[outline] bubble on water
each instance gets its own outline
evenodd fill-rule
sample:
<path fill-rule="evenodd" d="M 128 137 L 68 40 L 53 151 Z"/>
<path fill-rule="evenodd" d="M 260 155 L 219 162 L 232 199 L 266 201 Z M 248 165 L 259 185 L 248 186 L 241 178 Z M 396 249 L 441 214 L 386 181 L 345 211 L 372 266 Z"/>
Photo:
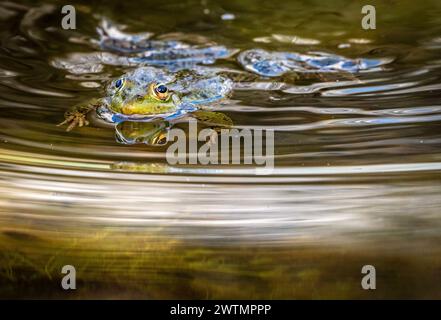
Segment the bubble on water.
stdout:
<path fill-rule="evenodd" d="M 290 35 L 274 34 L 272 36 L 276 41 L 284 43 L 288 43 L 300 45 L 315 45 L 320 44 L 320 40 L 309 38 L 304 38 L 297 36 L 293 35 L 293 36 Z"/>
<path fill-rule="evenodd" d="M 80 85 L 87 88 L 99 88 L 100 86 L 100 84 L 96 82 L 81 82 Z"/>
<path fill-rule="evenodd" d="M 254 43 L 255 42 L 264 43 L 270 43 L 272 42 L 272 38 L 270 37 L 257 37 L 253 38 Z"/>
<path fill-rule="evenodd" d="M 347 41 L 354 44 L 368 44 L 372 43 L 372 40 L 363 38 L 352 38 Z"/>
<path fill-rule="evenodd" d="M 339 44 L 338 47 L 339 49 L 343 49 L 350 48 L 351 46 L 351 44 L 347 43 L 341 43 L 343 44 Z"/>
<path fill-rule="evenodd" d="M 321 43 L 321 41 L 316 39 L 309 38 L 305 38 L 293 35 L 273 34 L 271 36 L 257 37 L 256 37 L 252 40 L 255 42 L 266 43 L 270 43 L 274 41 L 298 45 L 317 45 Z"/>
<path fill-rule="evenodd" d="M 228 13 L 226 13 L 222 15 L 221 18 L 223 20 L 234 20 L 236 18 L 234 14 Z"/>

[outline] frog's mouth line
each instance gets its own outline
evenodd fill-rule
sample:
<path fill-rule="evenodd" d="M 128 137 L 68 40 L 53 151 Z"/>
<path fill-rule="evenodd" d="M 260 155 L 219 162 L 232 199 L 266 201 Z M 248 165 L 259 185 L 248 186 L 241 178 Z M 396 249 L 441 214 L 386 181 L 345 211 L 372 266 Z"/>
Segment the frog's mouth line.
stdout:
<path fill-rule="evenodd" d="M 127 115 L 121 114 L 117 114 L 117 113 L 113 114 L 111 120 L 116 123 L 124 121 L 128 121 L 132 120 L 133 121 L 148 122 L 159 119 L 165 119 L 171 115 L 175 113 L 176 112 L 168 112 L 170 113 L 154 114 L 147 115 L 137 114 Z"/>
<path fill-rule="evenodd" d="M 101 105 L 97 110 L 96 114 L 98 118 L 103 120 L 109 123 L 118 123 L 124 121 L 143 121 L 147 122 L 152 121 L 158 119 L 165 119 L 170 116 L 173 112 L 157 114 L 151 114 L 147 115 L 139 114 L 123 115 L 125 114 L 116 113 L 110 109 L 107 105 Z"/>
<path fill-rule="evenodd" d="M 171 112 L 166 113 L 145 115 L 139 114 L 126 115 L 113 112 L 108 106 L 104 105 L 98 108 L 96 114 L 99 119 L 103 120 L 108 123 L 117 123 L 125 121 L 149 122 L 157 120 L 169 121 L 180 118 L 189 113 L 190 112 L 195 110 L 195 108 L 184 108 Z"/>

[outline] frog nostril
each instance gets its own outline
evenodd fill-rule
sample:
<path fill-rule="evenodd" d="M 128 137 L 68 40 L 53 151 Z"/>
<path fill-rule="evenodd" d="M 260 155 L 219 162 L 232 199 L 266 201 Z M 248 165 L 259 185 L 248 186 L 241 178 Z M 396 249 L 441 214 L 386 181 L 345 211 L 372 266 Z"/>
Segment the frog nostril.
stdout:
<path fill-rule="evenodd" d="M 142 95 L 138 95 L 134 98 L 138 101 L 142 101 L 143 100 L 143 96 Z"/>

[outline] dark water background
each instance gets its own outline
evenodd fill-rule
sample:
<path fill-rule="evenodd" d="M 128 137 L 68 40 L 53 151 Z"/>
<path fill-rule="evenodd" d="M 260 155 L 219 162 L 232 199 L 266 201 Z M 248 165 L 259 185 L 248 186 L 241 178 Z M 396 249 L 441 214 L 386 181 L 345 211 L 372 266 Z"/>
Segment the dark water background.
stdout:
<path fill-rule="evenodd" d="M 0 2 L 0 297 L 125 298 L 441 298 L 440 236 L 441 232 L 441 101 L 441 3 L 437 1 L 377 1 L 377 30 L 365 31 L 360 26 L 362 1 L 332 1 L 77 1 L 77 30 L 61 30 L 61 1 Z M 77 72 L 55 68 L 53 63 L 77 53 L 86 54 L 99 51 L 90 44 L 90 39 L 97 39 L 96 28 L 102 16 L 127 27 L 129 32 L 152 32 L 157 37 L 216 43 L 241 50 L 255 48 L 294 52 L 323 51 L 355 58 L 394 58 L 384 70 L 356 75 L 360 81 L 305 81 L 281 87 L 271 82 L 238 89 L 222 107 L 238 127 L 275 129 L 275 171 L 269 175 L 256 175 L 252 168 L 199 166 L 172 168 L 165 161 L 165 148 L 142 145 L 126 146 L 116 142 L 113 128 L 86 127 L 68 133 L 56 125 L 71 105 L 99 95 L 104 82 L 127 71 L 125 66 L 111 66 L 93 62 L 82 65 L 89 71 Z M 74 293 L 60 290 L 61 266 L 71 264 L 77 268 L 78 288 Z M 361 267 L 367 263 L 377 267 L 377 291 L 367 292 L 360 289 Z M 242 70 L 234 58 L 217 62 L 215 67 Z"/>

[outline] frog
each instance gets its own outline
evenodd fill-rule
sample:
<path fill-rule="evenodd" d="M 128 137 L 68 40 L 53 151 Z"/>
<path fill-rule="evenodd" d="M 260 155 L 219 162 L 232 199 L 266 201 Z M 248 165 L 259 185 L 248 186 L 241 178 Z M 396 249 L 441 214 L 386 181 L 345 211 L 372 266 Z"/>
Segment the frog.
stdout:
<path fill-rule="evenodd" d="M 213 106 L 231 95 L 233 87 L 232 80 L 223 75 L 192 70 L 182 70 L 178 72 L 172 72 L 165 69 L 148 66 L 144 66 L 135 69 L 109 81 L 106 86 L 102 97 L 90 99 L 74 106 L 66 112 L 64 120 L 57 126 L 66 126 L 66 131 L 70 131 L 77 127 L 79 128 L 90 125 L 94 118 L 116 126 L 117 138 L 123 136 L 120 132 L 127 132 L 127 127 L 132 129 L 127 138 L 117 140 L 123 143 L 135 143 L 142 142 L 154 145 L 163 145 L 166 137 L 166 133 L 172 126 L 189 118 L 193 118 L 218 132 L 223 128 L 231 128 L 234 122 L 224 113 L 212 111 Z"/>

